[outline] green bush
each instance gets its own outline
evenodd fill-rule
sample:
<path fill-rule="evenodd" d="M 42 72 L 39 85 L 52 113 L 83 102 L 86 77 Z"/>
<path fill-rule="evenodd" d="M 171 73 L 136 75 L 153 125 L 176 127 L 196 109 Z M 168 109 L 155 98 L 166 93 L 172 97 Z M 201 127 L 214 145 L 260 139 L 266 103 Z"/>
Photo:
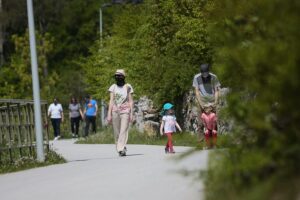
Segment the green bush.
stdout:
<path fill-rule="evenodd" d="M 206 199 L 228 199 L 232 200 L 247 199 L 251 200 L 262 199 L 294 199 L 299 198 L 300 137 L 299 132 L 300 111 L 297 105 L 300 100 L 299 96 L 295 95 L 300 88 L 299 47 L 299 27 L 300 17 L 299 12 L 300 4 L 292 0 L 283 1 L 257 0 L 245 1 L 226 0 L 222 1 L 214 1 L 212 13 L 209 17 L 211 21 L 209 29 L 214 43 L 216 55 L 214 65 L 223 84 L 231 88 L 231 92 L 227 99 L 229 116 L 234 119 L 234 128 L 228 141 L 229 150 L 223 151 L 218 151 L 212 154 L 205 178 L 206 192 Z"/>

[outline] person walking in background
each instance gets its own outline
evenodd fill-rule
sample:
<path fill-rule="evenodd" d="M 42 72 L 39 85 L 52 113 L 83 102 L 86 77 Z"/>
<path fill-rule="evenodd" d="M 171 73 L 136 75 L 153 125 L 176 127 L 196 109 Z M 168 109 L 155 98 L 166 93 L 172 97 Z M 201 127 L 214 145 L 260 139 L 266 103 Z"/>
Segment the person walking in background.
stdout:
<path fill-rule="evenodd" d="M 87 95 L 85 99 L 86 103 L 85 102 L 84 116 L 86 124 L 85 129 L 85 135 L 83 136 L 87 137 L 89 134 L 90 124 L 92 124 L 92 130 L 95 134 L 96 132 L 96 117 L 98 109 L 97 102 L 96 100 L 92 99 L 93 98 L 89 95 Z"/>
<path fill-rule="evenodd" d="M 199 126 L 198 130 L 199 134 L 199 138 L 200 140 L 203 136 L 203 132 L 204 126 L 201 119 L 201 116 L 204 110 L 204 107 L 208 104 L 210 104 L 212 108 L 212 112 L 216 112 L 216 107 L 218 103 L 219 97 L 220 83 L 216 75 L 210 72 L 210 64 L 201 64 L 200 67 L 200 73 L 195 75 L 193 81 L 193 86 L 195 91 L 196 99 L 200 108 L 199 119 Z"/>
<path fill-rule="evenodd" d="M 58 140 L 61 136 L 60 135 L 60 125 L 62 121 L 63 123 L 64 118 L 62 105 L 59 103 L 57 98 L 54 98 L 52 105 L 51 103 L 48 109 L 48 115 L 51 119 L 52 127 L 53 125 L 54 137 L 55 137 L 54 140 Z"/>
<path fill-rule="evenodd" d="M 206 104 L 204 107 L 204 111 L 201 116 L 201 119 L 204 125 L 204 131 L 206 144 L 206 148 L 214 148 L 216 147 L 217 139 L 217 118 L 216 114 L 212 112 L 213 109 L 212 104 Z M 212 142 L 211 144 L 211 140 L 212 138 Z"/>
<path fill-rule="evenodd" d="M 79 125 L 80 121 L 83 117 L 83 113 L 82 112 L 81 107 L 76 98 L 72 97 L 69 106 L 69 115 L 71 127 L 72 137 L 78 137 L 79 135 Z"/>
<path fill-rule="evenodd" d="M 115 81 L 117 82 L 109 87 L 110 97 L 109 106 L 107 119 L 108 123 L 112 123 L 113 127 L 114 134 L 117 152 L 119 153 L 119 156 L 126 156 L 126 152 L 127 150 L 126 146 L 128 138 L 129 123 L 133 121 L 133 99 L 132 95 L 133 93 L 133 89 L 131 85 L 125 82 L 125 71 L 122 69 L 118 69 L 115 73 Z"/>
<path fill-rule="evenodd" d="M 172 134 L 176 132 L 176 127 L 181 133 L 182 131 L 182 130 L 178 123 L 177 123 L 173 108 L 173 106 L 171 103 L 167 103 L 163 105 L 164 115 L 162 118 L 162 122 L 160 128 L 160 133 L 161 135 L 165 134 L 167 137 L 168 138 L 167 143 L 165 149 L 165 153 L 175 153 L 173 146 L 172 139 Z"/>

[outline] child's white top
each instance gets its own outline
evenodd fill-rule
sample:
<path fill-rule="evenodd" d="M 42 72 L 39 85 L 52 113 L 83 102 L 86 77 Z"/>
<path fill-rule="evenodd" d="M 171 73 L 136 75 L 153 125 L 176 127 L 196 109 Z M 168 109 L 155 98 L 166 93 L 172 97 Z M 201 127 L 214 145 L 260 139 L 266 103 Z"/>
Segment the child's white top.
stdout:
<path fill-rule="evenodd" d="M 164 133 L 171 133 L 176 132 L 176 117 L 173 115 L 165 115 L 167 116 L 163 116 L 162 120 L 164 121 Z"/>

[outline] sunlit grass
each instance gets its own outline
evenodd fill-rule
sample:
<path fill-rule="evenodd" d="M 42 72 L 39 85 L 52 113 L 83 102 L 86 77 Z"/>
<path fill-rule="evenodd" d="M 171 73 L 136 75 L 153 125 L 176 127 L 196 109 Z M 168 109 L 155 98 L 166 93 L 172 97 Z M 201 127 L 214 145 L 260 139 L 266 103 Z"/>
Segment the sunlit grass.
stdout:
<path fill-rule="evenodd" d="M 46 166 L 56 164 L 64 163 L 66 162 L 64 158 L 52 150 L 48 151 L 50 152 L 46 152 L 45 157 L 45 161 L 43 162 L 39 162 L 34 158 L 37 156 L 29 156 L 15 157 L 12 163 L 9 158 L 9 154 L 6 150 L 1 152 L 1 157 L 0 174 L 6 173 L 19 171 L 33 168 Z M 19 153 L 15 149 L 12 153 L 15 155 Z M 26 155 L 26 152 L 24 152 L 24 155 Z"/>
<path fill-rule="evenodd" d="M 154 136 L 149 136 L 145 133 L 138 132 L 136 129 L 131 129 L 129 133 L 128 145 L 129 144 L 134 144 L 157 145 L 165 145 L 167 141 L 167 137 L 158 135 Z M 189 133 L 190 132 L 185 132 L 181 133 L 177 133 L 173 134 L 173 142 L 174 146 L 182 146 L 197 147 L 197 149 L 202 149 L 204 142 L 203 140 L 199 141 L 199 139 L 198 135 Z M 79 144 L 114 144 L 113 130 L 110 128 L 101 131 L 86 138 L 81 138 L 76 142 Z M 226 143 L 227 137 L 222 135 L 223 136 L 219 136 L 219 146 L 222 147 L 226 147 Z"/>

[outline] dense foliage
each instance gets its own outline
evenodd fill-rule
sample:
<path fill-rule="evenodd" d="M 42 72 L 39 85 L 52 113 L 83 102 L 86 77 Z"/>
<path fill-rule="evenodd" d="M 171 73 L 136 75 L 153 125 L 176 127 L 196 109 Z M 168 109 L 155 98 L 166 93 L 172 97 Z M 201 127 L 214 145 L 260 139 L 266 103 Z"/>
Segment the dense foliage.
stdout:
<path fill-rule="evenodd" d="M 205 10 L 203 1 L 198 0 L 191 3 L 183 1 L 147 1 L 142 5 L 131 5 L 125 6 L 116 18 L 113 25 L 111 37 L 105 38 L 103 48 L 98 44 L 92 51 L 92 56 L 82 62 L 82 66 L 85 66 L 87 87 L 89 91 L 94 93 L 99 98 L 108 97 L 107 90 L 110 84 L 113 83 L 113 73 L 118 68 L 124 68 L 128 74 L 127 81 L 134 86 L 136 97 L 147 95 L 158 103 L 165 101 L 171 101 L 176 103 L 179 107 L 183 96 L 191 87 L 193 75 L 198 72 L 199 63 L 212 60 L 212 51 L 208 41 L 208 36 L 206 30 L 207 23 L 204 17 L 207 11 Z"/>
<path fill-rule="evenodd" d="M 228 99 L 228 113 L 236 120 L 232 136 L 231 148 L 222 152 L 217 152 L 212 156 L 206 181 L 207 189 L 207 199 L 299 199 L 300 136 L 299 132 L 300 128 L 299 124 L 300 116 L 297 104 L 300 100 L 297 94 L 300 87 L 299 76 L 300 72 L 299 67 L 299 25 L 300 19 L 299 10 L 300 6 L 299 2 L 290 0 L 286 1 L 260 1 L 256 0 L 246 1 L 225 0 L 216 2 L 210 18 L 215 24 L 210 27 L 210 31 L 215 37 L 217 64 L 222 66 L 220 72 L 223 81 L 231 88 L 232 92 Z"/>
<path fill-rule="evenodd" d="M 28 35 L 27 31 L 24 36 L 13 35 L 12 38 L 15 48 L 15 53 L 10 56 L 10 65 L 1 68 L 0 81 L 1 86 L 0 89 L 1 94 L 1 98 L 8 98 L 23 99 L 21 98 L 32 99 L 32 84 L 31 69 L 29 44 Z M 41 92 L 41 96 L 45 98 L 45 97 L 50 96 L 52 91 L 50 89 L 54 86 L 58 79 L 58 76 L 54 70 L 50 73 L 48 71 L 47 62 L 47 58 L 49 54 L 53 52 L 53 37 L 49 34 L 42 35 L 37 33 L 36 35 L 38 43 L 37 44 L 37 52 L 39 55 L 38 59 L 39 67 L 39 73 Z"/>
<path fill-rule="evenodd" d="M 82 96 L 85 94 L 82 78 L 83 74 L 81 68 L 76 64 L 79 59 L 89 54 L 88 50 L 95 42 L 99 37 L 99 8 L 104 1 L 94 0 L 75 0 L 61 1 L 51 0 L 37 1 L 33 1 L 35 20 L 35 27 L 38 33 L 36 38 L 38 46 L 38 56 L 40 72 L 43 77 L 40 77 L 41 89 L 41 95 L 43 99 L 52 100 L 54 96 L 58 97 L 65 103 L 67 103 L 71 95 Z M 32 98 L 30 71 L 31 73 L 28 51 L 27 14 L 26 0 L 2 0 L 2 13 L 0 10 L 0 25 L 5 33 L 3 38 L 4 42 L 4 54 L 6 62 L 0 68 L 1 79 L 0 90 L 0 96 L 7 98 Z M 18 66 L 22 66 L 22 74 L 13 72 Z M 22 58 L 21 48 L 24 56 Z M 22 76 L 26 74 L 29 78 Z M 112 21 L 106 20 L 110 23 Z"/>

